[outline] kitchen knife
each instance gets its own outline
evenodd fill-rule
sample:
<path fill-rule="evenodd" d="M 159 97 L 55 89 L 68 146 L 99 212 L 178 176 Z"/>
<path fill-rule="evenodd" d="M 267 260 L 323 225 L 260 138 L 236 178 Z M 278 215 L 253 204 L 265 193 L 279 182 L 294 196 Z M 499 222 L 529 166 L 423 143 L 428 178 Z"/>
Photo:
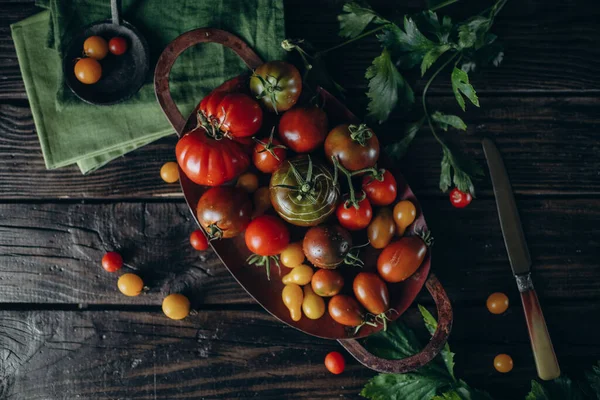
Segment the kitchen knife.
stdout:
<path fill-rule="evenodd" d="M 503 236 L 512 270 L 515 277 L 522 301 L 538 375 L 543 380 L 551 380 L 560 376 L 560 370 L 542 311 L 530 275 L 531 260 L 509 179 L 499 151 L 493 142 L 486 138 L 482 142 L 484 152 L 487 160 L 496 201 Z"/>

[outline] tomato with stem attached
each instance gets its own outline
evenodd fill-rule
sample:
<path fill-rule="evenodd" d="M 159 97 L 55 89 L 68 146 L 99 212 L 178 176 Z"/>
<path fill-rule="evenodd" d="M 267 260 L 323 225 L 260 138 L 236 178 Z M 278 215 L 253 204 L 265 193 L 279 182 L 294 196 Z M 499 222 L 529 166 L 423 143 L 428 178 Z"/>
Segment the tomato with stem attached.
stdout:
<path fill-rule="evenodd" d="M 250 80 L 250 89 L 253 95 L 260 100 L 263 106 L 268 110 L 277 113 L 285 111 L 295 105 L 302 91 L 302 78 L 297 68 L 291 64 L 283 61 L 272 61 L 259 66 L 254 72 Z"/>
<path fill-rule="evenodd" d="M 219 186 L 207 190 L 201 197 L 197 206 L 197 215 L 199 223 L 207 233 L 210 240 L 234 237 L 244 231 L 250 222 L 250 218 L 252 210 L 252 206 L 248 196 L 243 189 L 229 186 Z"/>
<path fill-rule="evenodd" d="M 328 121 L 326 113 L 319 107 L 312 106 L 310 107 L 300 107 L 294 108 L 284 113 L 280 120 L 278 128 L 279 136 L 284 144 L 292 150 L 298 153 L 307 153 L 313 151 L 322 145 L 327 135 Z"/>
<path fill-rule="evenodd" d="M 200 125 L 210 136 L 218 139 L 223 136 L 234 139 L 240 139 L 252 136 L 259 130 L 262 124 L 263 116 L 262 110 L 257 102 L 248 95 L 241 93 L 229 93 L 218 88 L 214 90 L 201 101 L 198 112 Z"/>
<path fill-rule="evenodd" d="M 249 264 L 253 264 L 259 266 L 265 266 L 268 279 L 270 280 L 270 265 L 273 261 L 279 269 L 279 259 L 278 255 L 288 246 L 290 239 L 290 235 L 287 227 L 283 221 L 275 216 L 267 215 L 256 217 L 248 226 L 245 233 L 245 242 L 247 247 L 253 254 L 247 260 Z"/>
<path fill-rule="evenodd" d="M 362 182 L 362 188 L 368 198 L 373 206 L 385 206 L 394 202 L 397 196 L 397 183 L 393 175 L 387 170 L 380 169 L 382 170 L 377 170 L 376 174 L 364 175 Z"/>
<path fill-rule="evenodd" d="M 369 201 L 365 196 L 354 204 L 348 200 L 337 206 L 336 215 L 341 226 L 349 230 L 354 231 L 363 229 L 367 227 L 371 221 L 372 217 L 372 208 Z"/>
<path fill-rule="evenodd" d="M 201 251 L 207 250 L 209 246 L 209 243 L 207 238 L 203 232 L 203 231 L 199 230 L 195 230 L 190 234 L 190 238 L 189 238 L 191 246 L 196 250 Z"/>
<path fill-rule="evenodd" d="M 336 270 L 323 269 L 319 269 L 312 275 L 311 285 L 314 292 L 318 295 L 324 297 L 331 297 L 339 294 L 344 285 L 344 280 L 342 274 Z"/>
<path fill-rule="evenodd" d="M 379 142 L 373 131 L 364 124 L 357 125 L 343 124 L 336 127 L 330 131 L 324 143 L 325 153 L 330 160 L 334 157 L 338 159 L 341 165 L 345 168 L 351 171 L 356 171 L 374 167 L 378 159 L 380 150 Z"/>
<path fill-rule="evenodd" d="M 468 192 L 462 192 L 457 188 L 453 188 L 451 191 L 449 196 L 451 204 L 456 208 L 463 208 L 469 205 L 472 201 L 472 194 Z"/>
<path fill-rule="evenodd" d="M 105 58 L 109 50 L 108 45 L 105 39 L 99 36 L 89 36 L 84 42 L 83 46 L 85 55 L 93 59 L 97 60 L 101 60 Z"/>
<path fill-rule="evenodd" d="M 383 324 L 385 331 L 387 328 L 387 322 L 389 319 L 386 314 L 390 311 L 390 299 L 386 283 L 375 273 L 362 272 L 355 276 L 353 283 L 353 291 L 357 299 L 368 311 L 374 315 L 377 320 Z"/>
<path fill-rule="evenodd" d="M 327 370 L 333 374 L 340 374 L 344 371 L 345 367 L 345 360 L 342 354 L 338 352 L 331 352 L 327 354 L 324 362 Z"/>
<path fill-rule="evenodd" d="M 427 253 L 428 247 L 434 241 L 427 232 L 423 237 L 415 236 L 404 237 L 397 241 L 393 242 L 386 246 L 379 256 L 377 262 L 377 268 L 380 276 L 386 281 L 392 283 L 400 282 L 405 280 L 415 273 L 422 263 Z"/>
<path fill-rule="evenodd" d="M 372 221 L 367 228 L 367 236 L 371 246 L 377 249 L 382 249 L 388 245 L 396 232 L 396 225 L 392 215 L 392 211 L 388 208 L 380 208 L 378 211 Z"/>
<path fill-rule="evenodd" d="M 305 255 L 309 262 L 319 268 L 330 269 L 336 269 L 340 264 L 345 263 L 352 265 L 363 265 L 362 261 L 352 252 L 352 238 L 349 232 L 338 225 L 320 225 L 310 228 L 306 233 L 303 242 L 303 250 Z"/>
<path fill-rule="evenodd" d="M 74 73 L 76 77 L 81 83 L 88 84 L 93 84 L 97 83 L 100 79 L 102 75 L 102 68 L 99 62 L 92 58 L 82 58 L 77 61 L 74 67 Z"/>
<path fill-rule="evenodd" d="M 286 159 L 286 147 L 281 144 L 281 142 L 273 137 L 274 127 L 269 137 L 270 138 L 260 140 L 255 138 L 256 144 L 253 153 L 253 162 L 257 169 L 264 173 L 270 174 L 274 172 L 283 164 Z"/>
<path fill-rule="evenodd" d="M 364 309 L 361 306 L 353 297 L 346 295 L 338 294 L 330 299 L 328 306 L 328 310 L 329 314 L 333 320 L 342 325 L 356 328 L 354 333 L 357 333 L 363 325 L 377 326 L 375 323 L 366 321 L 366 317 Z"/>

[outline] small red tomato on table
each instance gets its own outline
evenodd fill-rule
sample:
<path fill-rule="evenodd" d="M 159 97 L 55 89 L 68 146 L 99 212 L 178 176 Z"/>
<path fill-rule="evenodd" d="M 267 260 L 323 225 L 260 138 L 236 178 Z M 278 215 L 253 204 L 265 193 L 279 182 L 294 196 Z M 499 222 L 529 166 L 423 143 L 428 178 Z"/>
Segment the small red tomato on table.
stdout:
<path fill-rule="evenodd" d="M 102 261 L 102 266 L 106 271 L 111 272 L 115 272 L 122 268 L 123 264 L 123 258 L 119 253 L 115 252 L 108 252 L 103 256 Z"/>
<path fill-rule="evenodd" d="M 471 193 L 467 192 L 462 192 L 457 188 L 453 188 L 449 195 L 451 204 L 456 208 L 463 208 L 469 205 L 472 201 L 472 197 Z"/>
<path fill-rule="evenodd" d="M 345 360 L 342 354 L 334 351 L 327 354 L 325 361 L 325 365 L 328 371 L 335 375 L 340 374 L 344 371 L 345 367 Z"/>
<path fill-rule="evenodd" d="M 209 245 L 208 239 L 206 237 L 204 233 L 200 230 L 196 230 L 191 233 L 190 238 L 190 243 L 192 247 L 196 250 L 201 251 L 207 250 Z"/>

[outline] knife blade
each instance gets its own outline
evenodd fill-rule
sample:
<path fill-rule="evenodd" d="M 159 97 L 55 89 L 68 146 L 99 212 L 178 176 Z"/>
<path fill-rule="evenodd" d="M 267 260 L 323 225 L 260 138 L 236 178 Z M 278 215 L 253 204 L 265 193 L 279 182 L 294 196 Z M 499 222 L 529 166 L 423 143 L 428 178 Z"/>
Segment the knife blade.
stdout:
<path fill-rule="evenodd" d="M 502 232 L 509 259 L 514 275 L 526 274 L 530 271 L 531 263 L 530 255 L 518 212 L 510 182 L 501 156 L 497 148 L 493 142 L 486 138 L 482 142 L 490 173 Z"/>
<path fill-rule="evenodd" d="M 541 379 L 546 380 L 554 379 L 560 376 L 560 369 L 558 363 L 537 295 L 532 282 L 530 273 L 531 265 L 531 259 L 525 238 L 512 189 L 501 155 L 494 143 L 486 138 L 482 142 L 484 152 L 488 165 L 504 240 L 512 270 L 520 293 L 538 375 Z"/>

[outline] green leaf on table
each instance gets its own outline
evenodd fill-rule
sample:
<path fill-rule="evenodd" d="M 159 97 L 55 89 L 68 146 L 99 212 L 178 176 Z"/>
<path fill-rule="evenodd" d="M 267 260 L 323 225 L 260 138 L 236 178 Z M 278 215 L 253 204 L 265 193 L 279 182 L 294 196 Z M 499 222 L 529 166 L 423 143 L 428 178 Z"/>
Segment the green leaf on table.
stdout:
<path fill-rule="evenodd" d="M 466 130 L 467 126 L 461 118 L 455 115 L 451 115 L 442 113 L 437 111 L 431 115 L 431 119 L 437 123 L 442 130 L 447 131 L 449 127 L 452 127 L 459 130 Z"/>
<path fill-rule="evenodd" d="M 458 44 L 460 48 L 472 48 L 478 49 L 482 47 L 486 44 L 485 37 L 491 26 L 491 21 L 489 18 L 481 16 L 476 16 L 471 18 L 466 22 L 460 25 L 458 29 Z"/>
<path fill-rule="evenodd" d="M 475 191 L 472 179 L 478 176 L 483 176 L 483 170 L 480 165 L 475 161 L 464 157 L 455 151 L 454 154 L 446 144 L 442 144 L 443 154 L 441 163 L 440 184 L 440 189 L 445 193 L 453 184 L 460 190 L 464 192 L 468 192 L 475 196 Z"/>
<path fill-rule="evenodd" d="M 474 88 L 469 82 L 468 74 L 464 71 L 455 67 L 452 72 L 451 77 L 452 89 L 456 99 L 462 110 L 465 111 L 466 107 L 465 101 L 463 95 L 468 99 L 476 106 L 479 107 L 479 101 Z"/>
<path fill-rule="evenodd" d="M 383 33 L 377 36 L 383 45 L 391 50 L 398 59 L 400 67 L 407 69 L 411 68 L 421 63 L 426 53 L 439 45 L 426 37 L 419 29 L 416 23 L 412 18 L 405 16 L 403 22 L 403 30 L 396 25 L 392 25 L 388 28 L 384 29 Z"/>
<path fill-rule="evenodd" d="M 387 119 L 389 115 L 399 102 L 406 106 L 411 105 L 414 101 L 414 94 L 412 89 L 399 72 L 391 59 L 389 51 L 384 48 L 382 54 L 374 59 L 372 65 L 367 69 L 365 77 L 369 80 L 367 96 L 370 100 L 368 106 L 368 116 L 374 118 L 380 122 L 380 123 Z"/>
<path fill-rule="evenodd" d="M 454 373 L 454 357 L 455 353 L 451 352 L 450 348 L 448 343 L 446 343 L 440 353 L 445 366 L 449 374 L 454 381 L 456 379 Z M 418 307 L 421 314 L 424 320 L 425 325 L 430 334 L 433 335 L 437 328 L 437 321 L 433 316 L 426 308 L 419 304 Z"/>
<path fill-rule="evenodd" d="M 405 134 L 402 139 L 386 146 L 385 147 L 386 152 L 393 160 L 399 161 L 406 153 L 410 145 L 424 122 L 424 119 L 419 120 L 419 121 L 407 124 L 404 130 Z"/>
<path fill-rule="evenodd" d="M 600 360 L 597 366 L 592 366 L 592 371 L 586 371 L 585 375 L 586 375 L 587 380 L 590 387 L 597 400 L 600 400 Z"/>
<path fill-rule="evenodd" d="M 584 396 L 579 386 L 574 383 L 569 377 L 562 376 L 554 380 L 546 382 L 542 384 L 534 380 L 532 382 L 531 391 L 526 395 L 526 400 L 584 400 Z"/>
<path fill-rule="evenodd" d="M 345 3 L 342 10 L 342 14 L 338 15 L 338 20 L 340 24 L 340 28 L 339 35 L 346 38 L 353 38 L 361 34 L 370 23 L 383 24 L 390 23 L 381 17 L 370 8 L 362 5 L 356 2 Z"/>
<path fill-rule="evenodd" d="M 440 381 L 438 378 L 416 373 L 408 373 L 404 374 L 380 374 L 371 379 L 359 394 L 367 399 L 376 400 L 421 400 L 434 398 L 439 389 L 447 386 L 447 382 Z"/>
<path fill-rule="evenodd" d="M 417 15 L 415 18 L 417 25 L 421 26 L 421 30 L 422 30 L 436 36 L 440 44 L 445 44 L 449 43 L 449 39 L 453 28 L 452 19 L 448 16 L 443 16 L 441 22 L 436 12 L 426 10 Z"/>
<path fill-rule="evenodd" d="M 437 46 L 428 51 L 424 56 L 421 65 L 421 76 L 423 76 L 430 67 L 436 62 L 439 57 L 452 47 L 448 44 Z"/>

